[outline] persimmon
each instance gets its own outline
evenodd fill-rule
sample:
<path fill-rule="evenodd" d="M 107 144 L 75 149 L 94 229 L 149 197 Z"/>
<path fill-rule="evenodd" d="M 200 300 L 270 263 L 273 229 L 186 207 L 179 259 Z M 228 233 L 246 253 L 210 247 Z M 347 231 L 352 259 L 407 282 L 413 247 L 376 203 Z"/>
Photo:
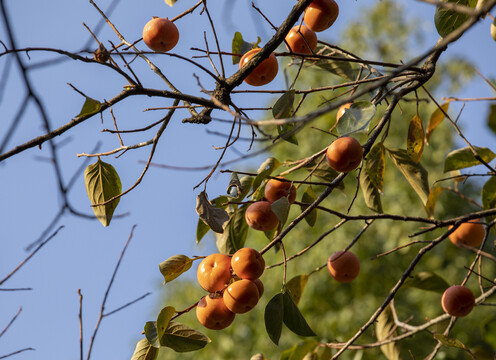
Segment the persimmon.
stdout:
<path fill-rule="evenodd" d="M 336 20 L 339 14 L 339 7 L 337 3 L 333 0 L 313 0 L 305 10 L 303 19 L 305 23 L 309 28 L 315 32 L 320 32 L 325 30 L 332 26 Z"/>
<path fill-rule="evenodd" d="M 358 141 L 352 137 L 346 136 L 337 139 L 331 143 L 326 152 L 326 158 L 329 165 L 335 170 L 339 172 L 349 172 L 357 168 L 362 161 L 363 149 Z"/>
<path fill-rule="evenodd" d="M 278 72 L 278 64 L 276 56 L 272 52 L 268 58 L 264 59 L 244 80 L 247 84 L 254 86 L 262 86 L 267 84 L 271 82 L 276 76 Z M 243 55 L 239 63 L 239 67 L 240 69 L 250 61 L 253 56 L 259 52 L 262 48 L 257 48 L 250 50 Z"/>
<path fill-rule="evenodd" d="M 463 245 L 474 247 L 479 247 L 481 244 L 485 236 L 485 229 L 483 225 L 477 221 L 477 218 L 461 224 L 457 229 L 452 232 L 449 236 L 450 241 L 455 245 L 460 247 Z"/>
<path fill-rule="evenodd" d="M 216 253 L 217 254 L 212 254 L 203 259 L 199 265 L 197 272 L 197 280 L 202 288 L 209 292 L 215 292 L 224 289 L 229 283 L 231 279 L 231 259 L 228 255 Z"/>
<path fill-rule="evenodd" d="M 459 317 L 463 317 L 469 314 L 472 310 L 475 304 L 475 297 L 472 291 L 468 288 L 464 286 L 460 285 L 454 285 L 445 290 L 442 296 L 441 300 L 441 304 L 444 311 L 448 314 L 452 316 Z"/>
<path fill-rule="evenodd" d="M 329 257 L 327 264 L 328 270 L 331 276 L 337 281 L 342 283 L 346 283 L 350 282 L 355 279 L 358 275 L 360 271 L 360 263 L 358 257 L 350 251 L 337 251 Z"/>
<path fill-rule="evenodd" d="M 253 281 L 246 279 L 242 279 L 229 285 L 229 287 L 224 291 L 223 295 L 223 299 L 225 304 L 228 309 L 234 313 L 245 313 L 249 311 L 255 307 L 258 302 L 260 295 L 257 285 Z"/>
<path fill-rule="evenodd" d="M 265 191 L 264 195 L 268 202 L 272 203 L 279 199 L 283 197 L 287 197 L 290 204 L 294 203 L 296 196 L 296 189 L 290 181 L 283 181 L 276 179 L 270 179 L 267 183 L 265 187 Z M 278 178 L 286 180 L 285 178 L 280 177 Z"/>
<path fill-rule="evenodd" d="M 206 328 L 214 330 L 220 330 L 229 326 L 233 321 L 236 315 L 228 309 L 224 303 L 222 295 L 216 294 L 209 294 L 201 299 L 198 303 L 196 309 L 197 320 Z"/>
<path fill-rule="evenodd" d="M 143 40 L 150 49 L 154 51 L 169 51 L 175 47 L 179 39 L 179 32 L 175 24 L 167 18 L 160 18 L 156 17 L 151 20 L 144 26 L 143 33 Z"/>
<path fill-rule="evenodd" d="M 299 25 L 292 28 L 286 36 L 285 38 L 286 44 L 292 52 L 296 53 L 307 54 L 312 54 L 317 46 L 317 37 L 314 31 L 310 30 L 307 26 L 303 25 Z"/>
<path fill-rule="evenodd" d="M 248 206 L 245 213 L 245 219 L 248 225 L 253 228 L 257 230 L 264 231 L 269 231 L 275 229 L 279 223 L 279 219 L 276 214 L 272 211 L 271 204 L 267 201 L 258 201 Z"/>
<path fill-rule="evenodd" d="M 347 103 L 346 103 L 340 106 L 336 114 L 336 123 L 344 114 L 346 109 L 349 109 L 353 103 L 351 102 Z"/>
<path fill-rule="evenodd" d="M 255 280 L 259 278 L 263 273 L 265 269 L 265 261 L 262 255 L 256 250 L 252 248 L 245 247 L 240 249 L 234 253 L 231 259 L 231 267 L 233 271 L 239 278 L 244 279 Z"/>
<path fill-rule="evenodd" d="M 258 279 L 257 279 L 253 281 L 257 287 L 257 288 L 259 292 L 259 298 L 261 298 L 264 292 L 264 286 L 259 277 Z"/>

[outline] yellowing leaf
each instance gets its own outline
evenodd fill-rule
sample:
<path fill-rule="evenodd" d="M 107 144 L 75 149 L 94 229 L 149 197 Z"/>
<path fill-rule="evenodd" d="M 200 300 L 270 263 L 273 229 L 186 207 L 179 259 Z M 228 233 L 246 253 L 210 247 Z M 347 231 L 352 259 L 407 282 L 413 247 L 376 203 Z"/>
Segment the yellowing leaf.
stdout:
<path fill-rule="evenodd" d="M 409 126 L 407 140 L 407 150 L 408 154 L 414 162 L 418 163 L 422 155 L 424 147 L 424 137 L 425 137 L 423 128 L 422 121 L 418 115 L 415 115 L 412 119 Z"/>
<path fill-rule="evenodd" d="M 434 186 L 436 187 L 431 188 L 429 194 L 428 200 L 425 206 L 425 208 L 427 215 L 431 218 L 433 218 L 434 214 L 435 207 L 439 195 L 442 191 L 444 189 L 438 186 Z"/>
<path fill-rule="evenodd" d="M 164 277 L 164 283 L 167 283 L 173 280 L 191 268 L 193 260 L 188 257 L 184 255 L 176 255 L 169 258 L 163 262 L 159 264 L 159 269 L 161 273 Z"/>
<path fill-rule="evenodd" d="M 151 345 L 146 338 L 141 340 L 140 340 L 137 344 L 134 352 L 132 356 L 131 360 L 154 360 L 157 358 L 159 349 Z"/>
<path fill-rule="evenodd" d="M 299 275 L 294 277 L 288 281 L 286 285 L 286 289 L 288 290 L 289 294 L 296 305 L 298 305 L 309 277 L 307 274 L 302 274 L 304 275 Z"/>
<path fill-rule="evenodd" d="M 98 112 L 100 109 L 102 104 L 98 101 L 89 97 L 86 97 L 85 103 L 84 103 L 80 113 L 79 112 L 78 117 L 84 116 L 88 116 Z"/>
<path fill-rule="evenodd" d="M 364 171 L 366 172 L 369 179 L 372 184 L 381 192 L 383 191 L 383 182 L 385 171 L 385 149 L 383 143 L 375 144 L 367 155 L 365 161 Z"/>
<path fill-rule="evenodd" d="M 445 117 L 445 113 L 447 113 L 449 106 L 449 102 L 447 102 L 442 105 L 441 104 L 441 108 L 442 109 L 438 108 L 432 113 L 427 126 L 426 135 L 426 143 L 428 144 L 432 133 L 436 127 L 440 124 Z"/>

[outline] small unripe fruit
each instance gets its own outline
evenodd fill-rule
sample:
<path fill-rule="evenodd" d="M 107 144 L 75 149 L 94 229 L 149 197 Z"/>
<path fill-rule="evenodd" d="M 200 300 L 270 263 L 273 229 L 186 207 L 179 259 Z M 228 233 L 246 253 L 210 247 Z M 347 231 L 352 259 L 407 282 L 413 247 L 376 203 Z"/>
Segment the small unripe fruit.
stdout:
<path fill-rule="evenodd" d="M 306 25 L 312 30 L 316 32 L 320 32 L 325 30 L 329 28 L 336 20 L 339 14 L 339 8 L 337 4 L 334 0 L 315 0 L 306 8 L 303 19 Z"/>
<path fill-rule="evenodd" d="M 233 254 L 231 261 L 231 266 L 234 272 L 238 277 L 242 279 L 255 280 L 259 278 L 263 273 L 265 268 L 265 261 L 261 254 L 256 250 L 252 248 L 245 248 L 240 249 Z"/>
<path fill-rule="evenodd" d="M 303 25 L 299 25 L 292 28 L 286 36 L 285 40 L 287 45 L 291 51 L 295 53 L 308 54 L 312 54 L 317 46 L 317 37 L 314 31 L 310 30 L 307 26 Z"/>
<path fill-rule="evenodd" d="M 265 85 L 271 82 L 276 76 L 278 72 L 278 64 L 276 56 L 272 52 L 268 58 L 264 59 L 244 80 L 247 84 L 254 86 L 260 86 Z M 242 57 L 239 63 L 239 70 L 247 63 L 251 60 L 251 58 L 261 50 L 261 48 L 255 48 L 245 53 Z"/>
<path fill-rule="evenodd" d="M 233 321 L 236 315 L 228 309 L 224 303 L 223 297 L 219 295 L 209 294 L 201 299 L 197 305 L 196 310 L 197 319 L 206 328 L 214 330 L 220 330 L 229 326 Z"/>
<path fill-rule="evenodd" d="M 357 168 L 362 161 L 363 153 L 363 148 L 357 140 L 351 137 L 341 137 L 331 143 L 326 152 L 326 158 L 329 165 L 335 170 L 339 172 L 349 172 Z"/>
<path fill-rule="evenodd" d="M 249 311 L 255 307 L 258 302 L 260 296 L 257 285 L 253 281 L 245 279 L 243 279 L 233 283 L 224 291 L 223 296 L 224 302 L 227 308 L 234 313 L 245 313 Z"/>
<path fill-rule="evenodd" d="M 441 301 L 442 307 L 444 311 L 448 314 L 452 316 L 459 317 L 463 317 L 469 314 L 472 310 L 475 304 L 475 297 L 472 291 L 468 288 L 464 286 L 459 285 L 455 285 L 450 287 L 443 293 Z"/>
<path fill-rule="evenodd" d="M 265 197 L 268 202 L 272 203 L 279 199 L 283 197 L 287 197 L 290 204 L 294 203 L 296 196 L 296 189 L 291 182 L 287 181 L 282 181 L 275 179 L 270 179 L 267 183 L 265 187 Z"/>
<path fill-rule="evenodd" d="M 474 247 L 479 247 L 481 244 L 485 236 L 485 230 L 483 225 L 474 219 L 460 225 L 456 230 L 452 232 L 449 236 L 450 241 L 455 245 L 460 247 L 463 245 Z"/>
<path fill-rule="evenodd" d="M 143 40 L 150 49 L 154 51 L 168 51 L 174 48 L 177 43 L 179 39 L 179 33 L 177 28 L 173 22 L 166 18 L 154 18 L 145 25 L 143 32 Z"/>
<path fill-rule="evenodd" d="M 269 231 L 274 229 L 278 226 L 279 222 L 279 218 L 277 216 L 272 210 L 270 203 L 267 201 L 259 201 L 252 204 L 246 209 L 245 218 L 246 221 L 249 226 L 257 230 L 264 231 Z"/>
<path fill-rule="evenodd" d="M 356 255 L 349 251 L 337 251 L 329 257 L 327 264 L 328 269 L 330 274 L 333 278 L 339 282 L 344 283 L 350 282 L 355 279 L 358 275 L 360 271 L 360 264 L 359 260 Z"/>
<path fill-rule="evenodd" d="M 209 292 L 215 292 L 224 289 L 229 283 L 231 279 L 231 259 L 229 256 L 222 254 L 211 254 L 201 261 L 197 271 L 197 278 L 199 283 L 202 288 Z"/>

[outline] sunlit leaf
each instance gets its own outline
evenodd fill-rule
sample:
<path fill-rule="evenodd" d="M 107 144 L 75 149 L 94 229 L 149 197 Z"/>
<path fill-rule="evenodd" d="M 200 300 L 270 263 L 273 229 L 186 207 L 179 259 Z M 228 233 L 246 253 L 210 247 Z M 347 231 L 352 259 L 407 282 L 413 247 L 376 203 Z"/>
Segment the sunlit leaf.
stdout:
<path fill-rule="evenodd" d="M 160 345 L 171 348 L 177 352 L 186 352 L 199 350 L 212 341 L 205 335 L 189 327 L 172 321 L 170 321 L 166 330 L 160 340 Z"/>
<path fill-rule="evenodd" d="M 196 235 L 196 239 L 197 243 L 199 243 L 203 237 L 207 234 L 210 229 L 211 228 L 207 225 L 199 218 L 197 224 Z"/>
<path fill-rule="evenodd" d="M 252 185 L 253 191 L 256 191 L 266 177 L 267 176 L 269 175 L 276 169 L 280 166 L 280 162 L 275 158 L 271 157 L 265 161 L 261 164 L 257 172 L 257 175 L 254 180 Z"/>
<path fill-rule="evenodd" d="M 172 317 L 176 312 L 175 308 L 171 306 L 165 306 L 160 312 L 157 318 L 156 324 L 157 330 L 157 334 L 159 339 L 163 336 L 167 328 Z"/>
<path fill-rule="evenodd" d="M 163 262 L 159 264 L 159 269 L 161 273 L 164 277 L 164 283 L 167 283 L 173 280 L 191 268 L 193 260 L 188 257 L 184 255 L 176 255 L 169 258 Z"/>
<path fill-rule="evenodd" d="M 275 119 L 288 118 L 292 116 L 294 100 L 295 100 L 295 90 L 293 89 L 284 93 L 275 103 L 272 108 L 272 114 Z"/>
<path fill-rule="evenodd" d="M 178 0 L 165 0 L 165 3 L 170 6 L 172 7 Z"/>
<path fill-rule="evenodd" d="M 100 204 L 105 202 L 116 196 L 121 194 L 122 188 L 121 182 L 118 174 L 113 166 L 98 159 L 96 163 L 87 166 L 84 175 L 85 183 L 88 196 L 92 205 Z M 117 198 L 105 205 L 94 206 L 92 207 L 95 215 L 102 224 L 103 226 L 107 227 L 110 223 L 114 212 L 121 198 Z"/>
<path fill-rule="evenodd" d="M 302 203 L 312 204 L 317 198 L 313 189 L 311 185 L 308 185 L 303 194 L 301 199 Z M 315 207 L 310 213 L 306 215 L 304 219 L 308 224 L 308 225 L 312 227 L 315 225 L 317 217 L 317 210 Z M 300 207 L 302 212 L 309 206 L 301 205 Z"/>
<path fill-rule="evenodd" d="M 428 174 L 424 167 L 420 163 L 416 163 L 411 159 L 406 150 L 400 149 L 388 149 L 388 153 L 393 162 L 405 177 L 420 198 L 424 206 L 427 202 L 429 193 Z"/>
<path fill-rule="evenodd" d="M 295 305 L 298 305 L 309 277 L 307 274 L 303 274 L 294 277 L 287 282 L 286 284 L 286 288 L 288 291 Z"/>
<path fill-rule="evenodd" d="M 258 45 L 261 41 L 260 37 L 257 37 L 257 41 L 255 42 L 249 43 L 245 41 L 244 40 L 242 35 L 240 32 L 236 32 L 233 38 L 232 43 L 232 53 L 242 55 L 252 49 L 257 47 Z M 238 64 L 241 58 L 240 56 L 234 55 L 233 54 L 232 59 L 233 65 Z"/>
<path fill-rule="evenodd" d="M 364 132 L 368 132 L 369 125 L 374 116 L 376 111 L 376 107 L 372 103 L 365 101 L 357 101 L 352 103 L 350 107 L 346 109 L 343 115 L 339 120 L 337 125 L 337 129 L 338 133 L 342 136 L 346 136 L 357 133 Z"/>
<path fill-rule="evenodd" d="M 283 293 L 284 315 L 284 324 L 293 332 L 298 335 L 306 337 L 311 336 L 317 336 L 310 327 L 306 321 L 298 308 L 287 291 Z"/>
<path fill-rule="evenodd" d="M 412 275 L 408 277 L 404 283 L 404 287 L 408 287 L 417 288 L 423 290 L 441 293 L 443 293 L 449 286 L 448 282 L 440 276 L 432 272 L 419 272 Z"/>
<path fill-rule="evenodd" d="M 153 360 L 157 359 L 159 349 L 151 346 L 151 345 L 146 338 L 145 339 L 141 339 L 137 344 L 136 346 L 133 354 L 131 360 Z"/>
<path fill-rule="evenodd" d="M 437 201 L 439 195 L 443 190 L 444 189 L 438 186 L 434 186 L 434 187 L 430 189 L 428 200 L 425 206 L 425 209 L 427 214 L 431 219 L 434 215 L 434 212 Z"/>
<path fill-rule="evenodd" d="M 391 308 L 389 306 L 380 314 L 375 323 L 375 333 L 378 341 L 380 342 L 389 339 L 398 334 L 395 330 L 394 332 L 395 326 L 394 320 L 391 312 Z M 397 360 L 401 359 L 400 354 L 400 349 L 398 343 L 394 342 L 380 346 L 380 348 L 383 353 L 388 360 Z"/>
<path fill-rule="evenodd" d="M 456 11 L 440 7 L 437 7 L 435 12 L 434 21 L 436 29 L 438 33 L 441 37 L 445 37 L 460 27 L 463 23 L 469 19 L 469 15 L 463 14 Z M 477 0 L 441 0 L 443 1 L 455 4 L 462 6 L 466 6 L 473 9 L 476 8 Z"/>
<path fill-rule="evenodd" d="M 223 233 L 223 224 L 229 220 L 229 215 L 224 209 L 215 207 L 208 199 L 204 190 L 197 196 L 196 210 L 201 220 L 205 222 L 214 232 L 219 233 Z"/>
<path fill-rule="evenodd" d="M 432 113 L 427 126 L 426 135 L 426 143 L 428 143 L 432 134 L 432 133 L 442 121 L 445 117 L 445 113 L 447 113 L 449 106 L 449 102 L 447 102 L 441 105 L 441 110 L 440 108 L 436 108 L 433 113 Z"/>
<path fill-rule="evenodd" d="M 314 349 L 320 344 L 314 340 L 306 340 L 299 343 L 289 349 L 285 350 L 281 355 L 280 360 L 313 360 L 314 358 L 312 355 Z"/>
<path fill-rule="evenodd" d="M 96 113 L 98 113 L 101 108 L 102 104 L 98 101 L 89 97 L 86 97 L 82 108 L 78 116 L 79 117 L 92 115 Z"/>
<path fill-rule="evenodd" d="M 411 158 L 417 163 L 419 162 L 423 152 L 424 146 L 424 140 L 425 136 L 422 121 L 418 115 L 415 115 L 412 119 L 409 126 L 407 140 L 407 151 Z"/>
<path fill-rule="evenodd" d="M 469 147 L 458 149 L 453 151 L 448 154 L 445 160 L 444 167 L 444 172 L 462 169 L 474 166 L 481 165 L 481 163 L 474 155 Z M 489 148 L 483 147 L 479 147 L 473 146 L 474 149 L 483 160 L 487 163 L 493 160 L 496 156 Z"/>
<path fill-rule="evenodd" d="M 278 293 L 268 302 L 266 306 L 264 315 L 265 323 L 266 330 L 270 338 L 277 346 L 281 335 L 284 315 L 283 293 Z"/>

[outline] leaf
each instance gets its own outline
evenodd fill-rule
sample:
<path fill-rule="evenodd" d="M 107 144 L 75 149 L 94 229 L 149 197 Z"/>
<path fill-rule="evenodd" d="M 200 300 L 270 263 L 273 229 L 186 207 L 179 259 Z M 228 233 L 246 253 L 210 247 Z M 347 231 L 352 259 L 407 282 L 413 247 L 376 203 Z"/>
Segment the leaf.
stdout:
<path fill-rule="evenodd" d="M 121 194 L 122 188 L 120 179 L 114 167 L 113 166 L 98 159 L 97 162 L 86 167 L 84 175 L 87 194 L 93 207 L 93 211 L 98 220 L 106 227 L 109 225 L 116 207 L 120 201 L 120 197 L 105 205 L 94 206 L 94 205 L 103 203 L 116 196 Z"/>
<path fill-rule="evenodd" d="M 332 182 L 339 174 L 333 169 L 329 166 L 328 162 L 324 160 L 318 164 L 314 161 L 305 167 L 306 170 L 310 172 L 315 176 L 324 181 L 328 182 Z M 340 182 L 337 187 L 337 189 L 344 190 L 344 183 Z"/>
<path fill-rule="evenodd" d="M 342 58 L 343 61 L 331 59 L 321 59 L 312 63 L 313 62 L 307 61 L 312 64 L 319 67 L 324 70 L 341 77 L 351 81 L 355 80 L 355 74 L 356 72 L 351 65 L 344 56 L 338 54 L 332 49 L 326 46 L 323 46 L 319 44 L 314 52 L 318 55 L 323 56 L 332 56 L 335 58 Z"/>
<path fill-rule="evenodd" d="M 163 262 L 159 264 L 159 269 L 161 273 L 164 277 L 164 284 L 165 284 L 175 279 L 183 273 L 190 269 L 192 265 L 193 260 L 188 257 L 184 255 L 176 255 L 169 258 Z"/>
<path fill-rule="evenodd" d="M 410 157 L 417 163 L 419 162 L 423 152 L 424 146 L 424 140 L 425 136 L 422 121 L 418 115 L 415 115 L 412 119 L 409 126 L 407 140 L 407 151 Z"/>
<path fill-rule="evenodd" d="M 279 340 L 281 335 L 284 315 L 283 293 L 277 293 L 267 304 L 265 310 L 264 317 L 266 330 L 270 338 L 274 344 L 278 345 Z"/>
<path fill-rule="evenodd" d="M 449 286 L 446 280 L 440 276 L 432 272 L 427 272 L 423 272 L 415 273 L 408 277 L 404 283 L 404 287 L 417 288 L 423 290 L 435 292 L 439 293 L 443 293 Z"/>
<path fill-rule="evenodd" d="M 375 332 L 378 342 L 389 339 L 397 334 L 397 332 L 392 330 L 396 329 L 395 328 L 395 324 L 392 318 L 391 308 L 388 306 L 379 316 L 375 324 Z M 393 342 L 381 346 L 380 348 L 383 353 L 388 360 L 397 360 L 401 359 L 400 354 L 400 349 L 398 343 Z"/>
<path fill-rule="evenodd" d="M 261 42 L 261 38 L 257 36 L 257 41 L 255 42 L 249 43 L 243 40 L 243 36 L 240 32 L 236 32 L 233 38 L 232 43 L 232 53 L 242 55 L 252 49 L 257 47 L 260 42 Z M 238 64 L 241 58 L 240 56 L 234 55 L 232 57 L 233 65 Z"/>
<path fill-rule="evenodd" d="M 284 316 L 283 322 L 288 328 L 290 330 L 296 334 L 304 337 L 311 336 L 316 336 L 312 329 L 311 329 L 296 305 L 295 304 L 292 299 L 288 292 L 283 292 Z"/>
<path fill-rule="evenodd" d="M 85 101 L 81 110 L 77 117 L 89 116 L 99 112 L 101 108 L 102 104 L 98 101 L 89 97 L 85 97 Z"/>
<path fill-rule="evenodd" d="M 449 102 L 447 102 L 441 105 L 441 110 L 440 108 L 436 108 L 433 113 L 432 113 L 427 126 L 426 135 L 426 141 L 427 145 L 432 134 L 432 133 L 442 121 L 445 117 L 445 113 L 447 113 L 449 106 Z"/>
<path fill-rule="evenodd" d="M 211 228 L 207 225 L 199 218 L 197 224 L 196 236 L 196 240 L 197 244 L 200 242 L 203 237 L 207 234 L 210 229 Z"/>
<path fill-rule="evenodd" d="M 316 340 L 306 340 L 299 343 L 289 349 L 285 350 L 281 355 L 280 360 L 299 360 L 308 359 L 307 355 L 313 351 L 319 344 Z"/>
<path fill-rule="evenodd" d="M 210 343 L 211 341 L 206 335 L 182 324 L 171 321 L 168 326 L 160 340 L 160 345 L 168 347 L 178 352 L 186 352 L 198 350 Z"/>
<path fill-rule="evenodd" d="M 248 206 L 247 203 L 239 208 L 234 212 L 230 216 L 230 220 L 225 224 L 224 228 L 224 232 L 221 234 L 216 234 L 217 240 L 216 244 L 219 251 L 224 254 L 232 254 L 244 246 L 247 237 L 248 231 L 248 226 L 245 219 L 245 213 Z"/>
<path fill-rule="evenodd" d="M 495 134 L 496 134 L 496 104 L 491 104 L 487 120 L 487 124 L 490 130 Z"/>
<path fill-rule="evenodd" d="M 234 197 L 234 198 L 238 197 L 241 192 L 242 192 L 241 185 L 238 175 L 236 172 L 232 172 L 231 175 L 230 181 L 226 192 L 230 197 Z"/>
<path fill-rule="evenodd" d="M 254 179 L 252 176 L 245 176 L 240 179 L 241 188 L 242 190 L 238 197 L 234 200 L 241 201 L 247 196 L 251 189 Z"/>
<path fill-rule="evenodd" d="M 374 184 L 371 179 L 368 173 L 365 169 L 361 169 L 359 181 L 360 181 L 360 187 L 364 196 L 364 200 L 368 208 L 377 213 L 383 213 L 383 211 L 380 192 L 378 188 Z"/>
<path fill-rule="evenodd" d="M 256 191 L 266 177 L 267 176 L 269 175 L 276 169 L 280 166 L 280 162 L 275 158 L 271 157 L 265 161 L 261 164 L 257 172 L 257 175 L 254 180 L 252 185 L 253 191 Z"/>
<path fill-rule="evenodd" d="M 301 200 L 303 203 L 307 203 L 309 204 L 314 202 L 317 198 L 311 185 L 309 185 L 305 190 L 302 196 Z M 317 209 L 315 208 L 307 214 L 304 218 L 308 225 L 312 227 L 315 225 L 317 217 Z M 300 208 L 302 212 L 309 206 L 302 205 L 301 204 Z"/>
<path fill-rule="evenodd" d="M 435 12 L 434 21 L 436 29 L 438 33 L 441 37 L 445 37 L 458 28 L 470 17 L 464 14 L 459 13 L 453 10 L 437 7 Z M 466 6 L 473 9 L 476 8 L 477 0 L 441 0 L 447 2 L 456 4 L 462 6 Z"/>
<path fill-rule="evenodd" d="M 146 338 L 145 339 L 141 339 L 137 344 L 133 354 L 131 360 L 153 360 L 157 359 L 159 349 L 152 346 L 151 345 Z"/>
<path fill-rule="evenodd" d="M 294 277 L 287 282 L 286 284 L 286 288 L 288 291 L 291 298 L 295 304 L 296 305 L 298 305 L 309 277 L 307 274 L 302 274 L 304 275 L 299 275 Z"/>
<path fill-rule="evenodd" d="M 271 207 L 272 211 L 276 214 L 280 221 L 281 225 L 284 225 L 287 219 L 289 213 L 290 205 L 288 198 L 283 196 L 271 204 Z"/>
<path fill-rule="evenodd" d="M 252 360 L 267 360 L 265 356 L 261 353 L 259 353 L 254 355 L 249 359 Z"/>
<path fill-rule="evenodd" d="M 427 215 L 431 218 L 433 218 L 434 214 L 435 207 L 439 195 L 443 190 L 444 189 L 438 186 L 434 186 L 436 187 L 431 188 L 429 194 L 428 200 L 425 206 L 425 208 Z"/>
<path fill-rule="evenodd" d="M 172 7 L 178 0 L 165 0 L 165 3 L 170 6 Z"/>
<path fill-rule="evenodd" d="M 275 119 L 288 118 L 292 116 L 293 110 L 293 106 L 295 98 L 295 90 L 293 89 L 284 93 L 276 102 L 273 106 L 272 110 L 272 114 Z"/>
<path fill-rule="evenodd" d="M 345 136 L 362 132 L 368 131 L 369 125 L 376 112 L 376 107 L 372 103 L 365 101 L 358 101 L 353 103 L 352 103 L 350 107 L 346 109 L 343 115 L 339 120 L 337 127 L 337 131 L 341 136 Z"/>
<path fill-rule="evenodd" d="M 428 174 L 424 167 L 420 163 L 416 163 L 411 159 L 406 150 L 400 149 L 388 149 L 388 154 L 395 164 L 405 177 L 420 198 L 424 206 L 427 202 L 429 193 Z"/>
<path fill-rule="evenodd" d="M 160 312 L 157 318 L 156 325 L 158 338 L 161 339 L 164 334 L 172 317 L 176 312 L 175 308 L 171 306 L 165 306 Z"/>
<path fill-rule="evenodd" d="M 453 151 L 448 154 L 445 160 L 444 168 L 444 172 L 462 169 L 478 165 L 481 165 L 481 161 L 477 160 L 469 147 L 458 149 Z M 489 148 L 483 147 L 479 147 L 473 146 L 474 149 L 483 160 L 487 163 L 493 160 L 496 156 Z"/>
<path fill-rule="evenodd" d="M 442 343 L 444 345 L 449 347 L 458 348 L 468 351 L 468 348 L 461 342 L 458 339 L 450 338 L 445 335 L 440 333 L 437 333 L 433 335 L 435 339 Z"/>
<path fill-rule="evenodd" d="M 158 332 L 155 321 L 149 321 L 145 323 L 144 329 L 144 333 L 146 337 L 146 338 L 150 345 L 156 348 L 160 348 L 160 344 L 158 336 Z"/>
<path fill-rule="evenodd" d="M 227 212 L 223 209 L 215 207 L 208 199 L 204 190 L 197 196 L 196 210 L 201 220 L 203 220 L 214 232 L 219 233 L 223 233 L 223 224 L 229 220 L 229 216 Z"/>
<path fill-rule="evenodd" d="M 481 193 L 483 207 L 485 210 L 490 209 L 496 208 L 496 176 L 492 176 L 484 185 L 482 191 L 482 195 Z M 491 216 L 490 219 L 491 220 L 495 218 L 495 216 Z"/>
<path fill-rule="evenodd" d="M 372 182 L 373 186 L 381 192 L 383 191 L 383 183 L 385 171 L 385 148 L 382 142 L 381 142 L 374 145 L 368 153 L 364 162 L 364 166 L 362 170 L 366 172 L 370 182 Z"/>

